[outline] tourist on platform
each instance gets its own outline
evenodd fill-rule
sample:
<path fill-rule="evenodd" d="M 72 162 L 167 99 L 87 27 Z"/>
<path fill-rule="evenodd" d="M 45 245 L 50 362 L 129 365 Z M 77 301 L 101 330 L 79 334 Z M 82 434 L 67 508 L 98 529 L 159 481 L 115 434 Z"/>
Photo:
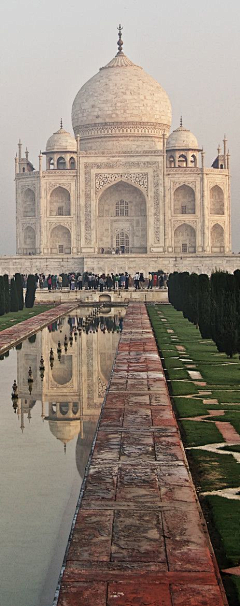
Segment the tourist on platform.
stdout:
<path fill-rule="evenodd" d="M 103 292 L 103 288 L 105 283 L 103 276 L 102 275 L 99 279 L 100 292 Z"/>
<path fill-rule="evenodd" d="M 148 277 L 148 289 L 152 289 L 153 285 L 153 276 L 151 272 L 149 272 Z"/>
<path fill-rule="evenodd" d="M 51 291 L 52 285 L 52 279 L 50 274 L 49 273 L 47 280 L 48 291 Z"/>
<path fill-rule="evenodd" d="M 135 290 L 139 290 L 140 275 L 139 272 L 136 272 L 134 278 L 134 280 Z"/>
<path fill-rule="evenodd" d="M 119 286 L 119 276 L 117 273 L 114 277 L 114 289 L 117 290 L 118 290 Z"/>
<path fill-rule="evenodd" d="M 125 272 L 125 290 L 128 290 L 129 284 L 129 276 L 128 272 Z"/>
<path fill-rule="evenodd" d="M 79 274 L 77 280 L 77 282 L 78 290 L 82 290 L 83 281 L 83 277 L 82 274 Z"/>
<path fill-rule="evenodd" d="M 140 272 L 140 278 L 139 280 L 140 288 L 143 289 L 145 281 L 143 273 L 144 272 Z"/>
<path fill-rule="evenodd" d="M 63 280 L 62 275 L 59 274 L 57 281 L 57 285 L 58 289 L 62 290 L 62 284 Z"/>

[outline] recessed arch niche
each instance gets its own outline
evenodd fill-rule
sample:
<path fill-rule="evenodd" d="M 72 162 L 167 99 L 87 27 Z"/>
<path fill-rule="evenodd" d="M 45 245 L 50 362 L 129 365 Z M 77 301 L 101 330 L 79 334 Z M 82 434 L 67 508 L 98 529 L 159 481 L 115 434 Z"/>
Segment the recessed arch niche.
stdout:
<path fill-rule="evenodd" d="M 24 240 L 24 245 L 25 253 L 28 254 L 35 253 L 36 247 L 36 234 L 34 228 L 31 226 L 27 226 L 24 230 L 23 234 Z"/>
<path fill-rule="evenodd" d="M 196 253 L 196 234 L 195 229 L 191 226 L 187 224 L 182 224 L 175 229 L 174 236 L 174 249 L 175 253 Z"/>
<path fill-rule="evenodd" d="M 195 192 L 189 185 L 183 184 L 174 191 L 174 214 L 195 214 Z"/>
<path fill-rule="evenodd" d="M 217 185 L 216 185 L 210 189 L 210 214 L 213 215 L 223 215 L 224 213 L 224 194 L 222 189 Z"/>
<path fill-rule="evenodd" d="M 121 181 L 110 186 L 102 192 L 98 201 L 98 250 L 104 252 L 110 252 L 117 249 L 118 234 L 122 232 L 128 235 L 129 239 L 129 253 L 143 253 L 147 252 L 147 217 L 146 200 L 142 191 L 137 187 L 123 181 Z M 128 250 L 121 250 L 124 254 Z"/>
<path fill-rule="evenodd" d="M 49 216 L 69 216 L 71 213 L 71 209 L 70 194 L 68 190 L 64 187 L 58 186 L 51 192 L 49 200 Z"/>
<path fill-rule="evenodd" d="M 223 253 L 225 249 L 224 246 L 224 230 L 222 226 L 218 224 L 216 224 L 212 227 L 211 232 L 211 250 L 214 254 L 214 252 L 219 253 L 217 252 Z"/>
<path fill-rule="evenodd" d="M 32 189 L 28 188 L 24 191 L 23 198 L 22 207 L 23 217 L 35 217 L 36 215 L 35 192 Z"/>
<path fill-rule="evenodd" d="M 71 254 L 71 234 L 68 228 L 62 225 L 59 225 L 54 227 L 51 231 L 50 236 L 50 246 L 52 254 Z"/>

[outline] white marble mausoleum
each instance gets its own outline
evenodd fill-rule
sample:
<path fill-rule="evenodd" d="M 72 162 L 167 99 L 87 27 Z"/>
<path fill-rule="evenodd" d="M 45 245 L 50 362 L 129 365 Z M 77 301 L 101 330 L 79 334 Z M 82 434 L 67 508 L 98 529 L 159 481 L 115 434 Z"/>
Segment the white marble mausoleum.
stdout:
<path fill-rule="evenodd" d="M 112 271 L 125 268 L 131 271 L 154 269 L 173 270 L 178 265 L 198 271 L 210 271 L 216 267 L 239 265 L 237 256 L 231 255 L 230 196 L 230 182 L 229 159 L 226 136 L 223 141 L 223 149 L 219 148 L 211 167 L 205 167 L 204 153 L 194 135 L 180 122 L 179 128 L 171 132 L 172 111 L 169 97 L 161 85 L 123 53 L 122 30 L 120 26 L 117 55 L 84 85 L 80 89 L 73 102 L 72 111 L 73 134 L 66 132 L 62 125 L 47 141 L 45 151 L 39 155 L 39 167 L 36 171 L 29 159 L 28 150 L 23 155 L 21 142 L 15 161 L 17 229 L 17 255 L 21 257 L 22 270 L 30 264 L 37 271 L 69 268 L 73 270 Z"/>

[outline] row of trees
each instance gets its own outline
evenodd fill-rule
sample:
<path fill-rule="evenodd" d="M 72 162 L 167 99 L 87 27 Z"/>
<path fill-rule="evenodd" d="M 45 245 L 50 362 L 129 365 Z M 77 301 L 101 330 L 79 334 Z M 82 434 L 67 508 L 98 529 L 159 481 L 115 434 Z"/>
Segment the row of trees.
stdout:
<path fill-rule="evenodd" d="M 0 316 L 10 312 L 17 312 L 23 309 L 24 305 L 23 286 L 23 281 L 22 277 L 20 273 L 16 273 L 14 277 L 13 276 L 9 282 L 9 276 L 6 274 L 0 277 Z M 31 308 L 34 304 L 36 287 L 35 276 L 29 274 L 27 281 L 27 287 L 25 299 L 25 307 Z"/>
<path fill-rule="evenodd" d="M 219 352 L 224 352 L 231 357 L 236 353 L 240 353 L 240 270 L 236 270 L 233 275 L 222 271 L 213 272 L 210 278 L 205 274 L 199 274 L 184 272 L 180 273 L 176 272 L 170 274 L 168 284 L 169 301 L 177 310 L 182 311 L 184 317 L 194 324 L 199 328 L 202 338 L 211 339 L 215 342 Z"/>

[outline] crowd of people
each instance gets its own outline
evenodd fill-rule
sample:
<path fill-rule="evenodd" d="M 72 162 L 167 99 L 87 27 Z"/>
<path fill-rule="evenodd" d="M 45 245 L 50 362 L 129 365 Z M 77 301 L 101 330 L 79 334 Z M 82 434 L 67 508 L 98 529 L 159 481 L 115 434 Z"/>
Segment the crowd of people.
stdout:
<path fill-rule="evenodd" d="M 136 272 L 133 276 L 127 272 L 102 274 L 95 274 L 92 272 L 87 272 L 81 273 L 71 272 L 67 274 L 50 274 L 46 275 L 42 273 L 35 274 L 36 282 L 36 287 L 42 289 L 47 288 L 49 291 L 54 290 L 60 290 L 67 288 L 71 290 L 101 290 L 99 292 L 123 289 L 128 290 L 129 288 L 136 290 L 158 288 L 162 289 L 167 288 L 168 275 L 162 271 L 160 270 L 156 272 L 149 272 L 146 278 L 142 272 Z M 27 280 L 27 275 L 23 276 L 25 287 Z"/>

